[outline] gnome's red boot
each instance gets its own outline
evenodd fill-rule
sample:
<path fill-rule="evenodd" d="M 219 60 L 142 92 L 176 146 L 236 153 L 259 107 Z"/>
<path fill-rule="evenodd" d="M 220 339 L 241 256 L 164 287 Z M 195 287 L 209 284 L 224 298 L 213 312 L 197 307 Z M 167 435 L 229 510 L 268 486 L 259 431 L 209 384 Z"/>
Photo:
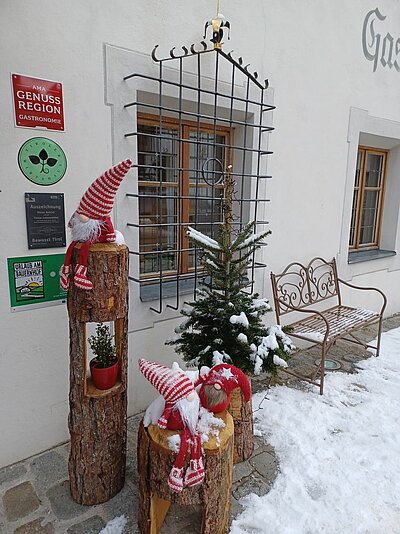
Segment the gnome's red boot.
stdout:
<path fill-rule="evenodd" d="M 180 493 L 183 489 L 183 468 L 179 468 L 174 466 L 171 470 L 171 471 L 168 478 L 168 485 L 172 492 Z"/>
<path fill-rule="evenodd" d="M 75 268 L 74 283 L 79 289 L 88 290 L 92 290 L 93 286 L 92 282 L 86 277 L 87 269 L 84 265 L 77 264 Z"/>
<path fill-rule="evenodd" d="M 184 484 L 186 486 L 194 486 L 201 483 L 204 479 L 205 473 L 202 457 L 190 460 L 189 466 L 186 472 Z"/>
<path fill-rule="evenodd" d="M 60 286 L 64 291 L 68 291 L 69 288 L 70 276 L 71 269 L 70 265 L 63 265 L 60 272 Z"/>

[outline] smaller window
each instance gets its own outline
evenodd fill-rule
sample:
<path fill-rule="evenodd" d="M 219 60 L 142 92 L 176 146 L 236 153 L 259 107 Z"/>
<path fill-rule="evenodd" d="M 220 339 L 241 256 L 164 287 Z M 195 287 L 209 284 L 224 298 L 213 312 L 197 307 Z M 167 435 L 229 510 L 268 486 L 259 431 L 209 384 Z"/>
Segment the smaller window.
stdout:
<path fill-rule="evenodd" d="M 387 151 L 363 147 L 359 147 L 358 151 L 352 209 L 350 232 L 349 246 L 351 250 L 362 249 L 368 249 L 379 248 L 380 231 L 382 216 L 384 193 L 384 188 L 387 164 Z"/>

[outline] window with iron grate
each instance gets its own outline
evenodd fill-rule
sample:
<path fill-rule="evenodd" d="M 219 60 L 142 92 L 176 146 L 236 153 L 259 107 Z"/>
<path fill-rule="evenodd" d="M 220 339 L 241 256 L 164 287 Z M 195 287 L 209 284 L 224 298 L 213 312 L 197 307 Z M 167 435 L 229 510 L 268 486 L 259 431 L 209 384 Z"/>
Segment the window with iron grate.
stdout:
<path fill-rule="evenodd" d="M 232 129 L 205 123 L 200 123 L 163 117 L 161 125 L 159 116 L 139 113 L 137 133 L 139 205 L 139 226 L 140 276 L 143 281 L 150 281 L 162 274 L 164 278 L 178 274 L 190 276 L 196 267 L 197 260 L 195 251 L 188 240 L 186 233 L 189 224 L 210 237 L 215 237 L 219 225 L 223 220 L 224 180 L 225 170 L 229 164 L 229 148 L 233 134 Z"/>
<path fill-rule="evenodd" d="M 135 230 L 134 246 L 129 251 L 136 259 L 130 280 L 140 284 L 140 300 L 145 301 L 158 301 L 158 305 L 150 306 L 151 311 L 162 313 L 164 306 L 177 310 L 181 307 L 180 296 L 191 292 L 196 299 L 196 290 L 203 281 L 204 271 L 201 265 L 201 253 L 187 237 L 188 225 L 214 239 L 222 222 L 228 224 L 234 236 L 249 220 L 254 221 L 255 229 L 269 225 L 264 216 L 266 199 L 266 180 L 270 178 L 266 170 L 267 138 L 272 129 L 270 113 L 275 107 L 267 102 L 268 80 L 259 81 L 257 72 L 251 72 L 240 56 L 237 61 L 230 53 L 226 54 L 219 46 L 209 49 L 203 40 L 199 51 L 194 45 L 182 48 L 182 54 L 177 55 L 174 47 L 164 59 L 157 58 L 158 45 L 153 50 L 151 56 L 156 68 L 147 73 L 133 72 L 123 77 L 133 91 L 132 99 L 124 104 L 124 109 L 135 115 L 132 119 L 133 131 L 127 131 L 124 136 L 135 141 L 137 153 L 133 167 L 137 169 L 137 191 L 126 192 L 127 198 L 137 199 L 137 218 L 127 221 L 127 226 Z M 249 292 L 253 291 L 256 269 L 266 267 L 253 254 L 249 260 Z M 175 303 L 164 303 L 164 299 L 175 297 Z"/>

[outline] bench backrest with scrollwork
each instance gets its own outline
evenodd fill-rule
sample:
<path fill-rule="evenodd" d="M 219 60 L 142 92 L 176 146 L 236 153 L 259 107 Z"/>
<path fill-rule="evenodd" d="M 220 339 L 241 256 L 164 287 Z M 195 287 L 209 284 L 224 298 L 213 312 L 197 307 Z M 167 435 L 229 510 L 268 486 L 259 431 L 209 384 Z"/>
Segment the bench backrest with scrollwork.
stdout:
<path fill-rule="evenodd" d="M 316 256 L 306 266 L 296 262 L 289 264 L 282 273 L 278 274 L 271 273 L 271 280 L 277 318 L 282 315 L 308 307 L 319 302 L 324 301 L 333 297 L 337 297 L 339 304 L 341 300 L 337 274 L 336 262 L 334 257 L 330 262 Z"/>

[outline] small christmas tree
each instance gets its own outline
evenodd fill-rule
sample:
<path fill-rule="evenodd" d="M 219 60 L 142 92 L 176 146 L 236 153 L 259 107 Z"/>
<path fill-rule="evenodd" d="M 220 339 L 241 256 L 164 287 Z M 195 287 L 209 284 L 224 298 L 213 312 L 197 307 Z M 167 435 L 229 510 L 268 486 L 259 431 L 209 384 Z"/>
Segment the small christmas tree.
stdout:
<path fill-rule="evenodd" d="M 243 228 L 235 239 L 231 240 L 230 225 L 226 223 L 220 226 L 217 241 L 192 228 L 188 229 L 188 237 L 202 250 L 202 263 L 206 272 L 202 287 L 197 292 L 198 299 L 185 305 L 181 312 L 186 320 L 174 330 L 179 336 L 166 343 L 175 346 L 176 352 L 180 353 L 189 366 L 211 366 L 224 362 L 231 363 L 245 372 L 259 374 L 261 370 L 275 374 L 278 366 L 287 367 L 286 361 L 294 347 L 289 339 L 279 326 L 265 327 L 261 318 L 271 309 L 267 299 L 260 299 L 257 294 L 250 295 L 244 291 L 249 285 L 247 271 L 254 251 L 261 246 L 261 242 L 271 232 L 253 233 L 255 223 L 250 223 Z"/>

